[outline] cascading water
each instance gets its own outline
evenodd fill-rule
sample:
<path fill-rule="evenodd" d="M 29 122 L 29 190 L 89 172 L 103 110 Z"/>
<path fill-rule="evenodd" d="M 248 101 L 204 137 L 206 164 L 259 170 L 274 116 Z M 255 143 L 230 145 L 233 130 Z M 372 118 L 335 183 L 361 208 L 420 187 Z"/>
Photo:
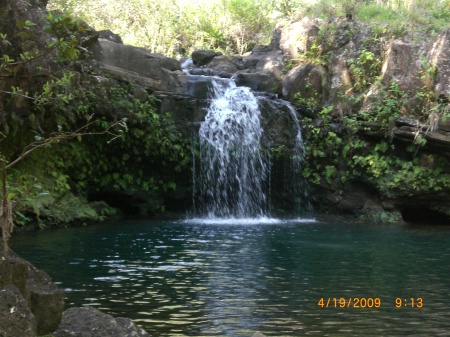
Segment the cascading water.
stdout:
<path fill-rule="evenodd" d="M 193 196 L 195 217 L 206 219 L 244 219 L 255 218 L 270 220 L 272 193 L 277 194 L 277 199 L 289 199 L 291 205 L 305 204 L 305 191 L 301 174 L 301 166 L 304 156 L 304 150 L 300 126 L 295 111 L 288 102 L 262 96 L 257 98 L 249 88 L 236 86 L 232 79 L 210 78 L 209 98 L 210 102 L 205 119 L 200 126 L 197 139 L 198 143 L 195 147 L 200 152 L 195 157 L 193 169 Z M 291 160 L 282 170 L 283 192 L 271 187 L 271 170 L 273 164 L 270 157 L 271 136 L 263 132 L 261 104 L 269 107 L 270 114 L 280 112 L 288 121 L 289 126 L 280 133 L 289 134 L 289 145 Z M 298 206 L 294 212 L 298 214 Z M 303 210 L 310 208 L 306 205 Z"/>
<path fill-rule="evenodd" d="M 216 80 L 212 81 L 211 102 L 205 120 L 201 125 L 199 132 L 199 140 L 200 160 L 195 187 L 198 198 L 198 209 L 199 213 L 210 218 L 228 218 L 261 217 L 266 215 L 268 204 L 266 193 L 266 187 L 270 165 L 268 156 L 261 151 L 261 139 L 263 132 L 260 122 L 260 112 L 257 99 L 247 87 L 237 87 L 232 80 Z"/>

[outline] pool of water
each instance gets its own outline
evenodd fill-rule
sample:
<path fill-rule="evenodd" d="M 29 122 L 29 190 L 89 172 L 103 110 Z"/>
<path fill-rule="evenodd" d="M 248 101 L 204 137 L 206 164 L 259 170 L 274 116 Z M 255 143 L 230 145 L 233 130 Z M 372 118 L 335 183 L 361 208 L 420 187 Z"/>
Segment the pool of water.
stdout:
<path fill-rule="evenodd" d="M 130 317 L 154 336 L 250 336 L 256 331 L 272 336 L 450 336 L 450 227 L 428 227 L 357 225 L 306 220 L 266 221 L 222 222 L 196 220 L 173 222 L 142 221 L 100 225 L 89 227 L 16 234 L 10 244 L 16 252 L 49 274 L 67 293 L 66 307 L 89 305 L 116 316 Z"/>

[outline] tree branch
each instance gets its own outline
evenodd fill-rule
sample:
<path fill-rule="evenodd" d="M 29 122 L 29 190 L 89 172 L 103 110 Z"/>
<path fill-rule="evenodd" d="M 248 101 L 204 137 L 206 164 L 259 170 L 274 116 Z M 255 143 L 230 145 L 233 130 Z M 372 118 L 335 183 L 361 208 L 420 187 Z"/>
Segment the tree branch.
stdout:
<path fill-rule="evenodd" d="M 97 121 L 93 120 L 92 121 L 93 115 L 91 115 L 87 124 L 76 130 L 71 132 L 56 133 L 52 133 L 50 137 L 40 140 L 34 142 L 25 147 L 20 155 L 14 160 L 5 165 L 4 168 L 8 169 L 14 166 L 28 155 L 37 149 L 44 147 L 52 143 L 57 142 L 68 140 L 75 138 L 88 136 L 99 135 L 109 135 L 113 137 L 110 141 L 111 141 L 121 136 L 120 135 L 111 131 L 114 127 L 119 126 L 123 126 L 126 130 L 126 118 L 122 119 L 111 124 L 108 127 L 101 131 L 97 131 L 89 132 L 87 129 Z"/>

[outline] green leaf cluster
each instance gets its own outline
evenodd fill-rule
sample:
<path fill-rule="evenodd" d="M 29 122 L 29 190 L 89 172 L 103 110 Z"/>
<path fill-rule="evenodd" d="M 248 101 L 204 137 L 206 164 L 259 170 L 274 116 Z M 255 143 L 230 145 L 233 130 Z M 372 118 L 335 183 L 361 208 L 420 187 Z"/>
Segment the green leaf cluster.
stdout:
<path fill-rule="evenodd" d="M 103 128 L 110 123 L 112 119 L 127 118 L 127 131 L 122 134 L 121 138 L 109 144 L 105 143 L 101 136 L 85 138 L 79 141 L 65 144 L 58 153 L 62 160 L 65 170 L 69 173 L 77 191 L 121 191 L 125 192 L 148 191 L 158 191 L 162 193 L 176 189 L 177 186 L 172 177 L 186 168 L 190 162 L 190 153 L 188 141 L 175 126 L 170 115 L 159 115 L 155 109 L 156 99 L 150 94 L 145 102 L 131 96 L 133 87 L 126 87 L 113 86 L 94 89 L 94 96 L 104 98 L 92 100 L 92 88 L 80 102 L 82 110 L 91 105 L 96 111 L 108 112 L 98 119 L 98 127 Z M 78 98 L 83 96 L 78 92 Z"/>
<path fill-rule="evenodd" d="M 182 0 L 123 0 L 93 3 L 86 0 L 50 0 L 47 8 L 70 12 L 75 16 L 85 21 L 97 30 L 109 29 L 122 37 L 125 43 L 145 47 L 154 52 L 159 52 L 169 56 L 186 56 L 195 49 L 210 48 L 230 53 L 245 53 L 258 44 L 267 44 L 270 40 L 273 30 L 279 22 L 293 22 L 306 16 L 319 18 L 331 22 L 340 17 L 349 17 L 370 24 L 376 34 L 390 38 L 399 37 L 410 32 L 441 32 L 450 27 L 449 0 L 393 1 L 341 0 L 199 0 L 190 2 Z M 322 62 L 325 53 L 320 48 L 321 42 L 311 49 L 309 58 Z"/>
<path fill-rule="evenodd" d="M 186 168 L 190 161 L 190 153 L 186 139 L 175 126 L 170 115 L 161 116 L 156 111 L 157 100 L 151 95 L 138 99 L 134 97 L 135 88 L 130 85 L 123 85 L 91 71 L 88 67 L 80 69 L 79 59 L 83 52 L 80 35 L 85 32 L 86 26 L 64 14 L 50 13 L 44 24 L 44 30 L 54 38 L 46 47 L 33 57 L 23 57 L 21 61 L 16 61 L 6 55 L 0 61 L 0 68 L 8 73 L 17 65 L 27 66 L 39 59 L 52 56 L 65 66 L 49 76 L 33 84 L 32 90 L 26 92 L 19 84 L 1 92 L 6 98 L 4 121 L 1 125 L 0 158 L 3 164 L 8 164 L 21 157 L 30 144 L 38 144 L 39 150 L 31 153 L 8 171 L 6 191 L 8 197 L 15 205 L 15 221 L 19 226 L 35 221 L 40 227 L 69 222 L 99 221 L 114 213 L 108 205 L 87 203 L 87 197 L 91 191 L 156 192 L 163 195 L 178 188 L 174 176 Z M 14 107 L 15 100 L 20 98 L 28 102 L 29 110 L 18 112 Z M 26 21 L 20 24 L 22 31 L 33 30 L 34 23 Z M 74 130 L 83 130 L 80 134 L 67 137 Z M 71 137 L 79 141 L 63 142 Z"/>
<path fill-rule="evenodd" d="M 348 62 L 349 66 L 349 70 L 353 78 L 355 92 L 362 92 L 370 86 L 376 80 L 381 68 L 381 59 L 372 52 L 365 49 L 362 49 L 356 59 L 350 59 Z"/>
<path fill-rule="evenodd" d="M 78 1 L 54 0 L 49 2 L 48 8 L 70 12 L 98 30 L 109 29 L 120 35 L 127 44 L 145 47 L 154 52 L 158 52 L 170 56 L 182 56 L 199 48 L 210 48 L 232 53 L 243 53 L 248 51 L 256 44 L 267 43 L 270 39 L 273 27 L 273 21 L 269 18 L 273 11 L 274 0 L 201 0 L 189 2 L 177 0 L 168 1 L 164 0 L 141 0 L 105 2 L 94 4 L 88 1 Z"/>
<path fill-rule="evenodd" d="M 417 157 L 417 146 L 425 146 L 426 140 L 422 137 L 418 137 L 415 143 L 410 145 L 407 149 L 406 156 L 404 150 L 398 151 L 395 144 L 391 143 L 390 132 L 401 111 L 402 99 L 406 96 L 398 87 L 397 83 L 393 82 L 381 96 L 380 100 L 373 105 L 370 111 L 363 111 L 358 115 L 345 116 L 341 121 L 341 129 L 336 127 L 337 114 L 332 106 L 323 108 L 317 117 L 320 122 L 312 123 L 311 118 L 304 118 L 303 123 L 305 127 L 306 158 L 303 171 L 303 175 L 313 183 L 325 185 L 339 191 L 345 190 L 345 183 L 350 180 L 361 179 L 370 183 L 384 196 L 392 197 L 398 195 L 413 195 L 417 193 L 437 192 L 450 188 L 450 175 L 445 168 L 450 164 L 445 156 L 421 154 Z M 362 137 L 366 132 L 360 133 L 366 126 L 368 122 L 378 125 L 377 137 L 372 139 Z"/>

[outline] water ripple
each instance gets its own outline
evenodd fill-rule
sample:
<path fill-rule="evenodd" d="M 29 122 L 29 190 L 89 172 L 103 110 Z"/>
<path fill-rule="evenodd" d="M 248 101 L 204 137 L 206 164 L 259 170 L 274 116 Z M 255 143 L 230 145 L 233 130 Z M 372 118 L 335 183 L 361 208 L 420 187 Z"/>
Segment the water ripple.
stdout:
<path fill-rule="evenodd" d="M 151 334 L 158 336 L 251 336 L 256 330 L 271 336 L 449 336 L 450 288 L 448 262 L 450 258 L 450 231 L 410 228 L 338 225 L 315 222 L 295 222 L 247 224 L 237 223 L 225 225 L 183 222 L 179 223 L 149 223 L 91 228 L 87 231 L 72 229 L 39 235 L 31 240 L 24 235 L 13 240 L 14 249 L 39 267 L 45 270 L 66 289 L 68 306 L 90 305 L 117 316 L 131 317 Z M 321 308 L 318 304 L 320 298 L 342 298 L 368 297 L 380 297 L 383 305 L 378 309 L 362 309 L 333 307 Z M 408 298 L 423 298 L 424 308 L 395 307 L 395 297 Z"/>

